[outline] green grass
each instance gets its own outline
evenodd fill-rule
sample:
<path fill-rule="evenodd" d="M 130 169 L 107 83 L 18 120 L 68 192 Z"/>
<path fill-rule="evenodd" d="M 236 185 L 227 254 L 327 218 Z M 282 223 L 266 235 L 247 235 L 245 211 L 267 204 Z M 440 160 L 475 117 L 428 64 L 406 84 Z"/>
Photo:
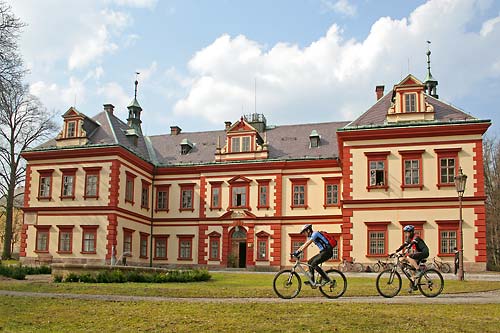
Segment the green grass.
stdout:
<path fill-rule="evenodd" d="M 6 290 L 40 292 L 87 294 L 102 294 L 148 296 L 183 297 L 276 297 L 272 288 L 273 274 L 257 273 L 253 274 L 243 273 L 211 273 L 212 279 L 206 282 L 155 284 L 151 283 L 126 283 L 114 284 L 92 283 L 58 283 L 38 281 L 0 281 L 0 289 Z M 443 294 L 483 291 L 500 289 L 500 281 L 466 281 L 446 280 Z M 344 297 L 355 296 L 373 296 L 378 295 L 375 286 L 375 278 L 348 277 L 348 287 Z M 317 296 L 321 295 L 318 290 L 313 290 L 304 285 L 300 297 Z M 409 283 L 405 281 L 400 295 L 404 295 Z"/>
<path fill-rule="evenodd" d="M 303 332 L 478 332 L 497 332 L 500 325 L 500 306 L 496 304 L 480 305 L 407 305 L 328 303 L 315 302 L 310 304 L 296 303 L 292 301 L 269 304 L 265 303 L 246 303 L 146 302 L 121 302 L 57 299 L 45 299 L 17 297 L 1 297 L 0 302 L 0 331 L 11 332 Z"/>

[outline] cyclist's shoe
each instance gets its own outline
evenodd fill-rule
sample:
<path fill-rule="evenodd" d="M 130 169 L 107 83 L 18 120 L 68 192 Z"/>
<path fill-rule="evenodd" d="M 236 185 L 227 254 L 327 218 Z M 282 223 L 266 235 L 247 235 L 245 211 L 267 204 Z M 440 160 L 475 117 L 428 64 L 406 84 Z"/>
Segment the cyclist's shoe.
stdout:
<path fill-rule="evenodd" d="M 410 287 L 408 290 L 408 293 L 413 293 L 411 292 L 416 291 L 418 290 L 418 286 L 412 283 L 411 282 Z"/>
<path fill-rule="evenodd" d="M 326 285 L 331 283 L 333 281 L 329 280 L 324 280 L 324 278 L 321 282 L 317 283 L 316 284 L 317 287 L 322 287 Z"/>

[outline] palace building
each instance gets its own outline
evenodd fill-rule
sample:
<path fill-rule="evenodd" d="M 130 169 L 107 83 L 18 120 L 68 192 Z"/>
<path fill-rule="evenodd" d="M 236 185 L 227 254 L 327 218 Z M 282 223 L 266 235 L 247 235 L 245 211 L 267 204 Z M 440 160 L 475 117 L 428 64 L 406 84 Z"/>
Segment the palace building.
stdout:
<path fill-rule="evenodd" d="M 384 95 L 384 86 L 377 86 L 375 104 L 354 121 L 345 121 L 277 126 L 269 126 L 263 114 L 252 114 L 222 125 L 220 130 L 200 132 L 184 132 L 177 126 L 171 126 L 169 134 L 144 136 L 141 129 L 141 107 L 136 97 L 128 107 L 129 115 L 126 123 L 115 116 L 113 104 L 105 104 L 102 112 L 90 117 L 72 107 L 63 115 L 64 125 L 57 137 L 36 148 L 24 151 L 22 155 L 27 161 L 22 238 L 20 256 L 25 263 L 42 259 L 52 262 L 110 264 L 112 259 L 126 257 L 129 265 L 176 267 L 181 266 L 219 268 L 233 267 L 261 270 L 274 270 L 291 265 L 290 254 L 306 240 L 299 232 L 304 223 L 312 223 L 315 230 L 325 230 L 334 234 L 338 241 L 331 264 L 335 265 L 344 258 L 370 264 L 394 251 L 403 241 L 402 227 L 412 223 L 429 246 L 431 254 L 451 263 L 459 238 L 459 203 L 454 180 L 460 169 L 468 176 L 463 202 L 463 232 L 465 269 L 478 271 L 486 269 L 485 200 L 482 148 L 482 136 L 490 125 L 490 120 L 480 120 L 440 100 L 436 93 L 437 82 L 430 74 L 430 67 L 424 83 L 410 74 Z M 316 249 L 310 247 L 306 256 L 311 257 Z"/>

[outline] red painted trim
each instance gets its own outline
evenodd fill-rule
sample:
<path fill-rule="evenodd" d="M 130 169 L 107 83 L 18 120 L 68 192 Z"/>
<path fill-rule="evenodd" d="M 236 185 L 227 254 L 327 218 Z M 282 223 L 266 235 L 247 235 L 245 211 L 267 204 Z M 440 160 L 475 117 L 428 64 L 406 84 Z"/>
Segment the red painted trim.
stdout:
<path fill-rule="evenodd" d="M 281 267 L 281 252 L 282 238 L 281 234 L 282 228 L 281 224 L 277 224 L 273 225 L 270 225 L 270 226 L 272 233 L 272 240 L 270 258 L 271 256 L 271 265 Z"/>
<path fill-rule="evenodd" d="M 371 257 L 386 257 L 388 254 L 388 226 L 392 223 L 389 221 L 385 221 L 381 222 L 364 222 L 367 228 L 367 238 L 366 257 L 370 258 Z M 380 254 L 371 254 L 370 251 L 370 233 L 372 232 L 383 232 L 384 234 L 384 253 Z"/>
<path fill-rule="evenodd" d="M 222 256 L 221 265 L 223 266 L 227 266 L 228 262 L 228 257 L 230 253 L 229 244 L 229 237 L 228 226 L 223 224 L 222 229 L 223 227 L 222 244 Z"/>
<path fill-rule="evenodd" d="M 50 230 L 51 226 L 49 225 L 35 225 L 36 231 L 35 249 L 34 253 L 49 253 L 50 237 Z M 41 234 L 42 233 L 46 233 L 47 235 L 47 241 L 45 249 L 38 249 L 39 245 L 38 244 L 39 234 Z"/>
<path fill-rule="evenodd" d="M 29 226 L 25 224 L 22 225 L 21 234 L 20 252 L 20 256 L 22 257 L 26 257 L 26 251 L 28 235 L 27 232 Z"/>
<path fill-rule="evenodd" d="M 423 188 L 423 162 L 422 155 L 426 150 L 411 150 L 401 151 L 400 149 L 399 153 L 402 157 L 401 172 L 402 181 L 401 182 L 401 188 L 403 191 L 407 188 L 419 188 L 421 191 Z M 419 184 L 406 184 L 406 175 L 405 162 L 413 160 L 418 161 L 419 167 Z"/>
<path fill-rule="evenodd" d="M 458 124 L 445 125 L 415 126 L 410 128 L 406 127 L 390 127 L 375 129 L 369 129 L 363 128 L 337 132 L 337 135 L 341 137 L 343 141 L 351 141 L 374 140 L 408 137 L 408 132 L 410 129 L 412 138 L 423 137 L 459 136 L 478 134 L 483 135 L 491 124 L 492 123 L 470 123 Z M 381 147 L 378 144 L 377 147 Z"/>
<path fill-rule="evenodd" d="M 323 177 L 324 183 L 324 202 L 323 206 L 324 208 L 329 207 L 339 207 L 340 205 L 340 193 L 341 195 L 340 187 L 341 177 Z M 327 195 L 328 191 L 327 188 L 329 185 L 333 186 L 337 186 L 337 202 L 329 203 L 327 201 Z M 332 196 L 333 198 L 333 194 L 332 192 Z"/>
<path fill-rule="evenodd" d="M 39 174 L 39 179 L 38 194 L 37 199 L 40 200 L 52 200 L 53 182 L 53 173 L 54 169 L 48 169 L 46 170 L 37 170 Z M 41 196 L 41 190 L 42 178 L 49 178 L 50 182 L 49 183 L 49 191 L 48 195 L 44 196 Z"/>
<path fill-rule="evenodd" d="M 200 219 L 202 219 L 206 217 L 206 201 L 207 193 L 206 178 L 207 177 L 204 176 L 200 177 L 200 194 L 199 211 L 199 215 Z"/>
<path fill-rule="evenodd" d="M 454 252 L 446 253 L 441 252 L 442 248 L 441 249 L 442 239 L 441 232 L 446 231 L 454 231 L 456 235 L 456 239 L 455 241 L 457 248 L 458 248 L 460 240 L 459 229 L 459 221 L 457 220 L 435 220 L 436 224 L 438 224 L 438 256 L 443 257 L 449 257 L 454 256 Z M 454 251 L 451 248 L 450 251 Z"/>
<path fill-rule="evenodd" d="M 221 187 L 222 182 L 216 181 L 218 182 L 210 182 L 211 186 L 211 194 L 210 209 L 213 210 L 218 210 L 222 209 L 222 185 Z M 218 203 L 216 204 L 214 204 L 214 190 L 217 189 L 218 191 Z"/>
<path fill-rule="evenodd" d="M 308 207 L 308 188 L 307 183 L 309 179 L 310 178 L 290 178 L 291 186 L 291 202 L 290 200 L 291 206 L 290 204 L 291 209 L 301 208 L 303 209 L 307 209 Z M 296 186 L 303 186 L 304 188 L 304 200 L 303 204 L 299 203 L 297 204 L 294 203 L 294 197 L 296 193 L 295 185 Z"/>
<path fill-rule="evenodd" d="M 180 188 L 179 209 L 180 212 L 185 211 L 189 211 L 193 212 L 194 210 L 194 190 L 195 184 L 193 183 L 185 183 L 181 184 L 178 184 Z M 191 206 L 189 207 L 183 207 L 182 197 L 184 192 L 190 192 L 191 194 Z"/>
<path fill-rule="evenodd" d="M 120 180 L 120 162 L 117 160 L 115 160 L 111 162 L 110 174 L 109 187 L 109 192 L 108 196 L 109 202 L 109 206 L 113 207 L 117 207 L 119 203 Z"/>
<path fill-rule="evenodd" d="M 274 206 L 274 217 L 280 218 L 282 215 L 282 210 L 283 204 L 282 206 L 283 194 L 283 178 L 282 174 L 277 174 L 275 180 L 275 185 Z"/>
<path fill-rule="evenodd" d="M 487 262 L 486 229 L 486 210 L 484 206 L 481 206 L 474 209 L 474 213 L 477 215 L 474 221 L 474 226 L 477 230 L 474 234 L 476 240 L 475 249 L 477 251 L 477 255 L 475 257 L 476 262 Z"/>
<path fill-rule="evenodd" d="M 138 176 L 134 174 L 127 170 L 125 171 L 126 175 L 125 197 L 125 203 L 129 203 L 133 206 L 134 205 L 135 187 L 135 178 Z"/>
<path fill-rule="evenodd" d="M 85 174 L 84 195 L 83 194 L 84 199 L 94 198 L 97 199 L 99 198 L 99 192 L 100 176 L 100 172 L 102 168 L 103 167 L 83 167 Z M 87 195 L 88 181 L 88 177 L 90 176 L 97 176 L 96 183 L 96 194 L 94 195 Z"/>
<path fill-rule="evenodd" d="M 366 188 L 369 193 L 371 190 L 382 189 L 388 191 L 389 186 L 388 183 L 388 156 L 390 155 L 390 151 L 383 151 L 381 152 L 366 152 L 364 153 L 367 158 L 367 184 Z M 373 161 L 384 161 L 384 185 L 370 185 L 371 178 L 370 171 L 371 173 L 370 164 Z"/>
<path fill-rule="evenodd" d="M 233 181 L 228 181 L 230 184 L 229 188 L 230 192 L 229 205 L 228 209 L 242 209 L 249 210 L 251 209 L 249 205 L 250 199 L 250 180 L 246 181 L 247 178 L 243 177 L 242 176 L 242 180 L 244 178 L 246 179 L 242 181 L 237 180 Z M 234 201 L 233 192 L 235 188 L 244 188 L 245 190 L 245 202 L 243 205 L 239 206 L 233 206 Z"/>
<path fill-rule="evenodd" d="M 436 185 L 439 189 L 442 187 L 448 187 L 455 186 L 455 182 L 449 183 L 441 183 L 441 160 L 446 158 L 447 159 L 455 159 L 454 171 L 454 175 L 458 175 L 459 159 L 458 153 L 463 149 L 461 148 L 446 148 L 444 149 L 433 149 L 437 155 L 437 168 L 438 182 Z"/>
<path fill-rule="evenodd" d="M 475 182 L 474 191 L 474 195 L 481 196 L 485 196 L 485 184 L 484 175 L 483 152 L 483 144 L 482 140 L 477 140 L 473 149 L 474 154 L 473 157 L 473 166 L 474 174 L 473 178 Z"/>
<path fill-rule="evenodd" d="M 194 235 L 177 235 L 178 241 L 178 256 L 177 260 L 182 261 L 192 261 L 193 259 L 193 241 Z M 185 241 L 189 242 L 189 252 L 190 256 L 188 257 L 181 257 L 181 242 L 182 242 Z"/>
<path fill-rule="evenodd" d="M 24 207 L 29 207 L 30 205 L 31 192 L 32 174 L 32 166 L 28 164 L 26 167 L 25 178 L 25 183 L 24 202 Z"/>
<path fill-rule="evenodd" d="M 73 245 L 73 231 L 74 225 L 56 225 L 59 229 L 58 240 L 58 247 L 57 253 L 62 254 L 70 254 L 72 253 Z M 69 250 L 61 250 L 61 234 L 64 233 L 69 233 L 70 237 L 69 242 Z"/>
<path fill-rule="evenodd" d="M 97 225 L 81 225 L 82 231 L 82 247 L 81 254 L 96 254 L 97 252 L 97 245 L 98 247 L 97 238 L 97 230 L 99 226 Z M 93 238 L 94 244 L 94 251 L 85 251 L 84 248 L 85 242 L 84 242 L 86 233 L 87 234 L 93 234 L 94 236 L 94 240 Z"/>
<path fill-rule="evenodd" d="M 62 169 L 62 167 L 60 170 L 62 174 L 61 177 L 61 191 L 60 198 L 61 200 L 68 199 L 74 200 L 75 198 L 76 179 L 77 180 L 76 174 L 77 168 L 66 168 Z M 64 192 L 64 177 L 71 177 L 73 178 L 72 183 L 72 191 L 70 195 L 66 194 L 65 196 Z"/>
<path fill-rule="evenodd" d="M 257 209 L 266 209 L 270 208 L 269 201 L 270 192 L 269 191 L 269 187 L 270 179 L 258 179 L 257 181 L 258 185 L 257 194 L 258 192 L 257 205 Z M 265 189 L 265 199 L 263 203 L 262 202 L 261 198 L 262 193 L 261 192 L 264 187 Z"/>

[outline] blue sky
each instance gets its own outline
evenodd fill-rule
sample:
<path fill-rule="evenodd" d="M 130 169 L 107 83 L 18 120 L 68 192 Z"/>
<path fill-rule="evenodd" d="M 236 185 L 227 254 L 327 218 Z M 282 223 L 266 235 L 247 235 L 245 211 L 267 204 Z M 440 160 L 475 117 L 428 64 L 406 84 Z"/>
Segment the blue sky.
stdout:
<path fill-rule="evenodd" d="M 432 73 L 439 82 L 438 91 L 440 98 L 479 118 L 494 121 L 488 135 L 499 135 L 500 57 L 500 2 L 491 0 L 376 1 L 370 0 L 209 1 L 113 0 L 58 1 L 14 0 L 8 1 L 16 15 L 28 24 L 20 40 L 23 57 L 31 72 L 27 79 L 32 91 L 57 118 L 73 105 L 88 116 L 93 116 L 102 110 L 102 103 L 115 104 L 115 113 L 125 121 L 127 114 L 126 107 L 132 98 L 136 71 L 140 73 L 138 99 L 143 108 L 143 131 L 148 135 L 169 133 L 171 125 L 179 125 L 185 132 L 222 129 L 224 120 L 236 121 L 241 115 L 255 111 L 265 114 L 270 125 L 343 120 L 354 120 L 375 102 L 374 86 L 382 84 L 388 90 L 410 72 L 423 81 L 426 73 L 427 39 L 432 41 Z"/>

